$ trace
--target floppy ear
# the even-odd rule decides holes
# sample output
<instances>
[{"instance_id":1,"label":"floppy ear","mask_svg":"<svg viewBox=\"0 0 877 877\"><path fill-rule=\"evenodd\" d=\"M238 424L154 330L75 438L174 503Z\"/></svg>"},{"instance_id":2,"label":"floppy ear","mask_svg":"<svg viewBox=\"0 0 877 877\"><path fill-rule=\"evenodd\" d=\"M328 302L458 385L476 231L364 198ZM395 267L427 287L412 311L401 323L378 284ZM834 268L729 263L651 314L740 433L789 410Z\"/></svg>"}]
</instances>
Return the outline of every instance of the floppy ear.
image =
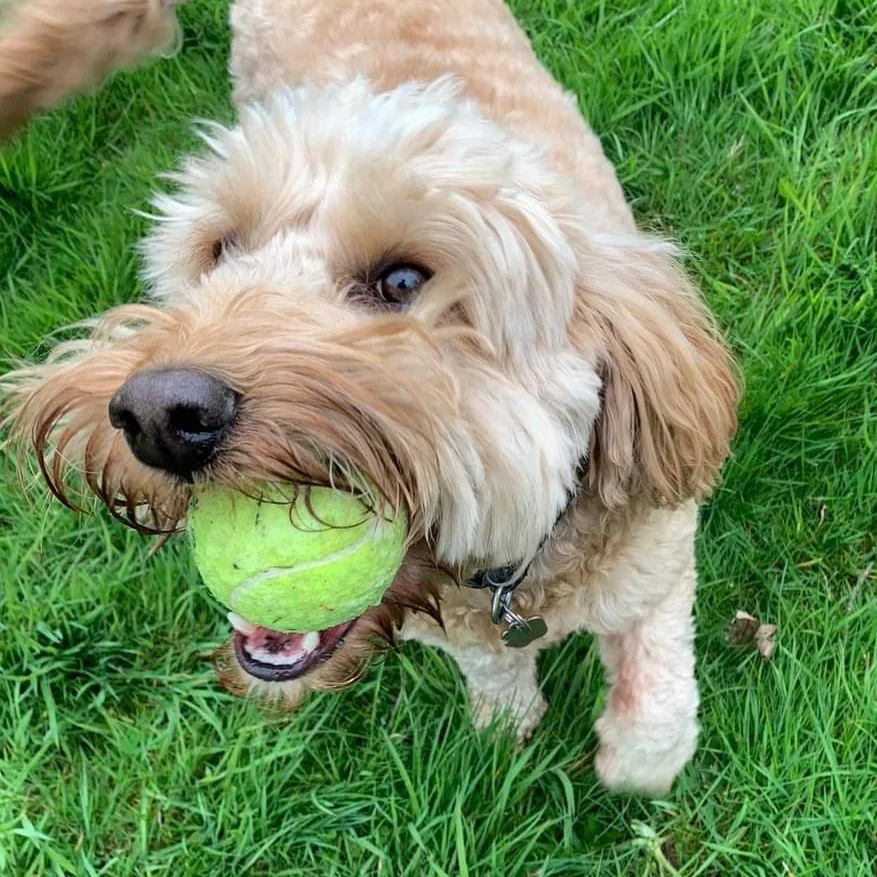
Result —
<instances>
[{"instance_id":1,"label":"floppy ear","mask_svg":"<svg viewBox=\"0 0 877 877\"><path fill-rule=\"evenodd\" d=\"M581 245L579 258L580 282L576 326L600 359L603 383L602 409L592 437L589 467L589 485L609 507L623 504L631 494L645 494L658 503L672 504L705 494L714 485L734 431L739 391L733 362L700 296L676 260L673 246L637 233L628 235L590 234Z\"/></svg>"}]
</instances>

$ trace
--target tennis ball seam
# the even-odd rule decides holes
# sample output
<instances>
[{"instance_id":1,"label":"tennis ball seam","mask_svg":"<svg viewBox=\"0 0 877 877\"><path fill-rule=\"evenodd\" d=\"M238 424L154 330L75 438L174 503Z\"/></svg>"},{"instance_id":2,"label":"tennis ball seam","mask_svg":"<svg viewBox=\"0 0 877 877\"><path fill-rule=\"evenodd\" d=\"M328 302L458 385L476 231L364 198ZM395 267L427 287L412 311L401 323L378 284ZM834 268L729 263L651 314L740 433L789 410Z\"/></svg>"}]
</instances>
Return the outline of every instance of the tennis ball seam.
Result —
<instances>
[{"instance_id":1,"label":"tennis ball seam","mask_svg":"<svg viewBox=\"0 0 877 877\"><path fill-rule=\"evenodd\" d=\"M237 611L239 601L245 597L251 590L276 578L293 573L307 572L340 560L359 551L370 540L376 536L381 524L380 520L376 519L369 526L363 534L353 543L329 555L289 566L278 566L263 570L241 582L229 593L228 604L233 610Z\"/></svg>"}]
</instances>

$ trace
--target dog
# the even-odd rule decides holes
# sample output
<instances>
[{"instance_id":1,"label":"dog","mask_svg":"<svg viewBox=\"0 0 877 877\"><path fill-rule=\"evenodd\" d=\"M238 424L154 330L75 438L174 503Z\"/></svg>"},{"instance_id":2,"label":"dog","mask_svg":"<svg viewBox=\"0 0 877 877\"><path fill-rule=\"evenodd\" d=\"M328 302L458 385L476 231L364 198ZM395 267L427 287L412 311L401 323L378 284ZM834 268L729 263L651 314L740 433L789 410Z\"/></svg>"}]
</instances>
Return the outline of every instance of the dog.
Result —
<instances>
[{"instance_id":1,"label":"dog","mask_svg":"<svg viewBox=\"0 0 877 877\"><path fill-rule=\"evenodd\" d=\"M692 610L697 576L694 549L699 503L715 484L735 428L738 386L734 362L671 243L639 231L612 167L575 103L538 61L525 35L502 0L234 0L231 69L239 122L202 128L206 152L189 158L174 176L177 191L155 197L155 224L142 244L148 300L112 309L80 339L63 343L43 362L16 369L3 381L8 431L22 458L33 452L51 491L72 506L89 490L115 515L140 530L166 535L183 528L192 488L211 483L250 493L264 482L338 486L364 474L392 508L404 508L412 524L407 558L382 602L351 624L309 636L274 632L232 615L233 637L216 659L225 685L293 708L308 690L338 688L354 680L380 638L422 641L450 653L465 676L476 726L505 714L525 741L547 709L536 678L538 651L582 630L596 636L610 691L599 721L595 770L607 789L662 795L695 752L698 729ZM175 10L156 0L92 0L68 5L103 25L53 45L57 62L24 100L0 101L0 111L15 120L167 40ZM30 39L57 37L67 3L51 23L37 16ZM92 51L108 27L120 41L108 53ZM8 61L0 70L0 95L10 94ZM61 63L80 54L92 65Z\"/></svg>"}]
</instances>

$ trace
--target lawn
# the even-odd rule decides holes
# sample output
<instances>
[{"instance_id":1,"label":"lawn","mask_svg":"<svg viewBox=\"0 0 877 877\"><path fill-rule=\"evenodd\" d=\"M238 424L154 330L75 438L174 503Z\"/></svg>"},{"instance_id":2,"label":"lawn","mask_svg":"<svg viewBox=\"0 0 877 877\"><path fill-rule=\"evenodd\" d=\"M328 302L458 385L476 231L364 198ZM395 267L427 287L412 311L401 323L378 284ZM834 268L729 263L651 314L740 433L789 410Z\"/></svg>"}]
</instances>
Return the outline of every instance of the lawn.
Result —
<instances>
[{"instance_id":1,"label":"lawn","mask_svg":"<svg viewBox=\"0 0 877 877\"><path fill-rule=\"evenodd\" d=\"M149 560L147 542L100 514L81 518L57 506L34 484L23 498L7 464L0 485L0 874L24 875L272 875L412 875L770 875L866 877L877 869L877 418L877 262L877 7L863 0L723 0L677 3L666 0L518 0L512 3L550 69L576 93L618 170L642 223L677 237L743 364L747 386L740 429L723 484L705 510L699 547L702 581L697 613L703 732L699 753L666 800L651 802L608 795L597 783L591 766L602 683L596 649L582 636L546 654L541 669L551 707L532 744L518 753L509 739L480 736L469 727L461 678L446 658L408 645L375 663L361 684L337 696L316 696L291 719L268 718L215 683L207 655L226 634L226 621L199 586L184 546L174 543ZM135 245L146 224L139 216L160 173L195 143L189 119L232 116L226 74L226 1L195 0L184 12L185 44L178 58L115 78L109 88L40 120L0 154L0 350L4 356L40 356L59 327L142 293ZM725 629L739 608L779 626L772 660L728 646Z\"/></svg>"}]
</instances>

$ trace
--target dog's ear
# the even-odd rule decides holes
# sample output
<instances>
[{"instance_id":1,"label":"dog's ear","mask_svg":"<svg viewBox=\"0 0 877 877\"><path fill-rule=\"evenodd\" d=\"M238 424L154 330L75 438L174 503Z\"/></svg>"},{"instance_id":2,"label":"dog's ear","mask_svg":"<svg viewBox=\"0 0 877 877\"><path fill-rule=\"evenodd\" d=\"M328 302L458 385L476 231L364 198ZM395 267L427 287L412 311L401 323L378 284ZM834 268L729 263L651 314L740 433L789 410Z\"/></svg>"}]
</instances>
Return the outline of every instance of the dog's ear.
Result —
<instances>
[{"instance_id":1,"label":"dog's ear","mask_svg":"<svg viewBox=\"0 0 877 877\"><path fill-rule=\"evenodd\" d=\"M658 503L672 504L705 494L715 482L735 428L739 393L734 364L699 294L678 263L672 245L640 235L591 235L586 236L579 253L580 284L576 327L600 361L603 384L602 409L592 437L588 474L590 487L609 506L619 505L634 493L646 494Z\"/></svg>"}]
</instances>

